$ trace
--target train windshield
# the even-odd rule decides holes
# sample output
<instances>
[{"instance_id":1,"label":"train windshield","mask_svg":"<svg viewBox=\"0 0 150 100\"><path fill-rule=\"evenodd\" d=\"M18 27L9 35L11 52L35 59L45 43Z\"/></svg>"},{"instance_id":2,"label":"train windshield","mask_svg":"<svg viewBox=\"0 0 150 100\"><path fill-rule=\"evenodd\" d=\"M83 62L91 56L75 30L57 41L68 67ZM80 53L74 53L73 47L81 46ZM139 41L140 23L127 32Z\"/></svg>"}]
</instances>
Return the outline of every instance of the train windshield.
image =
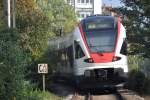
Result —
<instances>
[{"instance_id":1,"label":"train windshield","mask_svg":"<svg viewBox=\"0 0 150 100\"><path fill-rule=\"evenodd\" d=\"M110 19L106 20L102 19L103 20L99 20L93 19L95 20L92 20L88 22L84 23L84 28L83 28L85 35L86 40L89 48L91 52L111 52L113 51L115 47L115 43L116 39L117 29L115 28L116 24L115 26L113 18L112 20Z\"/></svg>"}]
</instances>

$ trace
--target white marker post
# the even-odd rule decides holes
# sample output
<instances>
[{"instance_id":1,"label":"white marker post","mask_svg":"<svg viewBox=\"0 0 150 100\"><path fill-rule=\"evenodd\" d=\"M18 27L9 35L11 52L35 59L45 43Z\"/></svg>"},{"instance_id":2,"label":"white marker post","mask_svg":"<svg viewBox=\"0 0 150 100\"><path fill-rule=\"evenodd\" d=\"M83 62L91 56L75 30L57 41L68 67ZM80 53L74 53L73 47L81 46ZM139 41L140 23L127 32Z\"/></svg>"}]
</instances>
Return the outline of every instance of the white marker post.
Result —
<instances>
[{"instance_id":1,"label":"white marker post","mask_svg":"<svg viewBox=\"0 0 150 100\"><path fill-rule=\"evenodd\" d=\"M11 13L10 10L11 12L10 8L11 10L10 4L10 0L7 0L7 16L8 20L7 18L8 22L8 28L11 28Z\"/></svg>"},{"instance_id":2,"label":"white marker post","mask_svg":"<svg viewBox=\"0 0 150 100\"><path fill-rule=\"evenodd\" d=\"M42 74L43 82L43 91L45 91L45 74L49 73L48 72L48 65L46 64L38 64L38 73L41 74Z\"/></svg>"}]
</instances>

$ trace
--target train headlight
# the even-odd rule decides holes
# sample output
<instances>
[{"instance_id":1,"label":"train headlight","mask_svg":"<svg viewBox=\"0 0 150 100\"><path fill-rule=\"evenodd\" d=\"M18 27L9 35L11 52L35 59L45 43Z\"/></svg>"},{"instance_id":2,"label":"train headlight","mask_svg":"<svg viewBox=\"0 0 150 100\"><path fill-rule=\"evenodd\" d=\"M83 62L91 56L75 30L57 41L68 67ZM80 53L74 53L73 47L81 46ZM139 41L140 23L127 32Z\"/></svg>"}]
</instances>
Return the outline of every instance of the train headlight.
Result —
<instances>
[{"instance_id":1,"label":"train headlight","mask_svg":"<svg viewBox=\"0 0 150 100\"><path fill-rule=\"evenodd\" d=\"M94 63L94 62L93 58L87 58L89 59L85 59L84 62L93 63Z\"/></svg>"},{"instance_id":2,"label":"train headlight","mask_svg":"<svg viewBox=\"0 0 150 100\"><path fill-rule=\"evenodd\" d=\"M121 59L121 57L115 56L114 56L112 61L117 61Z\"/></svg>"}]
</instances>

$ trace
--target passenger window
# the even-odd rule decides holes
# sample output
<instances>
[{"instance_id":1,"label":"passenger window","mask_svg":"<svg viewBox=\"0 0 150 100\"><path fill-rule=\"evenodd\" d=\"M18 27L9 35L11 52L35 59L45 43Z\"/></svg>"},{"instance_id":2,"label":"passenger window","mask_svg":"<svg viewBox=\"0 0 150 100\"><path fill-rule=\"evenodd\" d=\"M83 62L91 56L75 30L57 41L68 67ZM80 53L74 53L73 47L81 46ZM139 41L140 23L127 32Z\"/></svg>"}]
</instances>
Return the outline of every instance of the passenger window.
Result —
<instances>
[{"instance_id":1,"label":"passenger window","mask_svg":"<svg viewBox=\"0 0 150 100\"><path fill-rule=\"evenodd\" d=\"M120 53L124 55L127 55L127 44L125 39L122 45Z\"/></svg>"},{"instance_id":2,"label":"passenger window","mask_svg":"<svg viewBox=\"0 0 150 100\"><path fill-rule=\"evenodd\" d=\"M80 45L75 41L74 43L75 47L75 58L78 59L84 57L85 55Z\"/></svg>"}]
</instances>

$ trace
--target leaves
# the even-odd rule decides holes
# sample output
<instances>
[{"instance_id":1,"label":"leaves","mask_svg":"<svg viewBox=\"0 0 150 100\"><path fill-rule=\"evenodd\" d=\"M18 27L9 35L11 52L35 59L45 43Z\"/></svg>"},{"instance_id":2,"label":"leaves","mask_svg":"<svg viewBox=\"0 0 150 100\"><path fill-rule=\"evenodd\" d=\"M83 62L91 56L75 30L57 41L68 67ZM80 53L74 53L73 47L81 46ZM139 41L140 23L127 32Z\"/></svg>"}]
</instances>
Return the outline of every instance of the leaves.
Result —
<instances>
[{"instance_id":1,"label":"leaves","mask_svg":"<svg viewBox=\"0 0 150 100\"><path fill-rule=\"evenodd\" d=\"M66 5L64 1L60 0L17 0L16 9L17 10L16 17L16 29L7 29L5 24L4 21L0 20L0 99L3 100L11 100L11 99L16 97L17 100L23 100L23 95L28 94L26 90L25 79L24 77L27 75L30 76L29 72L32 71L32 76L29 77L31 78L38 77L36 67L37 69L37 63L41 62L54 63L56 62L50 62L50 58L48 58L49 54L48 49L48 43L47 43L49 38L58 34L58 29L62 28L63 27L66 34L71 31L75 27L76 23L76 20L74 12L72 8L68 5ZM0 3L0 12L2 11L1 6L1 0ZM37 78L35 78L36 80L37 82ZM25 70L28 69L28 71Z\"/></svg>"},{"instance_id":2,"label":"leaves","mask_svg":"<svg viewBox=\"0 0 150 100\"><path fill-rule=\"evenodd\" d=\"M150 15L149 11L150 7L149 4L150 6L150 1L148 0L120 0L124 3L124 7L119 8L118 10L120 13L125 19L124 23L126 27L128 35L128 40L132 47L132 48L131 48L135 55L136 54L143 54L144 57L150 57L150 48L147 47L149 47L150 39ZM135 42L137 45L134 47ZM139 48L137 49L139 50L135 49L133 48Z\"/></svg>"},{"instance_id":3,"label":"leaves","mask_svg":"<svg viewBox=\"0 0 150 100\"><path fill-rule=\"evenodd\" d=\"M61 28L64 28L64 34L66 34L72 31L76 25L77 21L76 20L76 16L72 7L64 2L63 0L46 0L40 1L42 0L36 0L37 3L45 14L48 16L51 23L51 27L53 31L56 35L58 34L58 30Z\"/></svg>"},{"instance_id":4,"label":"leaves","mask_svg":"<svg viewBox=\"0 0 150 100\"><path fill-rule=\"evenodd\" d=\"M19 36L17 32L14 30L9 30L5 29L7 30L0 31L0 99L10 100L13 96L17 96L15 97L19 98L19 95L17 95L19 92L20 96L21 96L23 84L21 84L22 80L23 82L25 69L26 63L26 57L23 52L19 46L19 42L18 40Z\"/></svg>"},{"instance_id":5,"label":"leaves","mask_svg":"<svg viewBox=\"0 0 150 100\"><path fill-rule=\"evenodd\" d=\"M70 6L65 4L65 2L61 0L35 0L35 2L32 0L26 0L24 1L17 1L17 28L18 28L22 38L20 41L21 41L22 46L26 52L30 53L33 58L35 59L39 59L42 54L43 56L44 51L47 49L47 45L48 39L52 36L57 36L59 33L58 29L59 30L64 27L64 31L66 34L72 31L74 28L76 24L75 14L74 13Z\"/></svg>"}]
</instances>

